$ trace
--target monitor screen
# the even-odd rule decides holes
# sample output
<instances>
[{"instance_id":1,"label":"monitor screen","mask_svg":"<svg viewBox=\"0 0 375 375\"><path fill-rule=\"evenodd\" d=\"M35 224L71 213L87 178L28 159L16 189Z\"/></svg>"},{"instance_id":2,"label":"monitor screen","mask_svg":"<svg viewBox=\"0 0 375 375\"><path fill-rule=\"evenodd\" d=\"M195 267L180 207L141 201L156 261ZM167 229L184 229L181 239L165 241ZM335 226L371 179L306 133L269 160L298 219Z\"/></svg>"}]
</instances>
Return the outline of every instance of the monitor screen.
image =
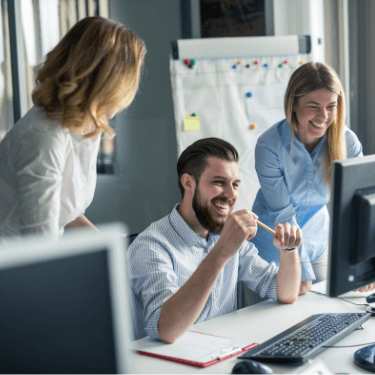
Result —
<instances>
[{"instance_id":1,"label":"monitor screen","mask_svg":"<svg viewBox=\"0 0 375 375\"><path fill-rule=\"evenodd\" d=\"M327 291L330 296L337 296L375 282L375 154L361 158L354 158L334 162L332 167L331 190L330 217L329 270L328 276Z\"/></svg>"},{"instance_id":2,"label":"monitor screen","mask_svg":"<svg viewBox=\"0 0 375 375\"><path fill-rule=\"evenodd\" d=\"M132 331L130 327L124 332L118 320L119 315L130 315L130 311L121 307L123 301L118 301L120 290L116 290L121 284L121 290L126 289L125 270L125 239L114 239L113 233L96 235L85 231L67 237L56 243L41 239L35 242L26 242L14 244L13 249L4 250L0 255L0 303L1 307L0 330L0 373L106 373L127 372L127 364L122 363L126 354L125 348L118 347L121 342L130 341L130 337L119 340L119 336Z\"/></svg>"}]
</instances>

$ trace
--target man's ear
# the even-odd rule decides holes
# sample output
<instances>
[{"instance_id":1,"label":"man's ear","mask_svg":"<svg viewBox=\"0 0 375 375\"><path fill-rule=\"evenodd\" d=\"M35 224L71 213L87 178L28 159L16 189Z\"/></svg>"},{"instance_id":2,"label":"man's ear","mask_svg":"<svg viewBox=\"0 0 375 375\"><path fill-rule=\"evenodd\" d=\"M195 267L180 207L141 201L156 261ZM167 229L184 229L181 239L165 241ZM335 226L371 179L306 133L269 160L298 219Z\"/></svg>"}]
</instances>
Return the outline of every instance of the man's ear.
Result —
<instances>
[{"instance_id":1,"label":"man's ear","mask_svg":"<svg viewBox=\"0 0 375 375\"><path fill-rule=\"evenodd\" d=\"M193 194L195 190L196 182L193 176L190 175L186 173L182 175L181 179L181 183L185 191L185 193L191 192Z\"/></svg>"}]
</instances>

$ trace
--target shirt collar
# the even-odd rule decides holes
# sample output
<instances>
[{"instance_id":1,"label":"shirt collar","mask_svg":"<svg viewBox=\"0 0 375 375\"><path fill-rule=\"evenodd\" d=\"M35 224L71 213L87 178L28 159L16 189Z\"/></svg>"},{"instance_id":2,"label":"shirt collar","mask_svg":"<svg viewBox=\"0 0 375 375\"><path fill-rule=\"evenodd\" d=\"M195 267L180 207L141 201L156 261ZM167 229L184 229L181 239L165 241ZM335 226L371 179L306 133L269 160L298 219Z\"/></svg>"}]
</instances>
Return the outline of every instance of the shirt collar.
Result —
<instances>
[{"instance_id":1,"label":"shirt collar","mask_svg":"<svg viewBox=\"0 0 375 375\"><path fill-rule=\"evenodd\" d=\"M194 232L181 216L178 211L179 204L176 204L171 213L169 219L172 226L175 230L180 236L186 244L187 246L191 247L197 245L205 247L211 238L211 234L210 233L207 241Z\"/></svg>"},{"instance_id":2,"label":"shirt collar","mask_svg":"<svg viewBox=\"0 0 375 375\"><path fill-rule=\"evenodd\" d=\"M83 138L84 134L85 133L81 131L79 132L74 132L72 131L68 128L63 128L64 132L71 135L76 141L81 142L87 138ZM97 140L98 136L97 134L97 136L88 138L93 142L94 142Z\"/></svg>"},{"instance_id":3,"label":"shirt collar","mask_svg":"<svg viewBox=\"0 0 375 375\"><path fill-rule=\"evenodd\" d=\"M312 153L310 154L312 155L316 153L322 148L325 143L326 139L326 134L325 134L314 149Z\"/></svg>"},{"instance_id":4,"label":"shirt collar","mask_svg":"<svg viewBox=\"0 0 375 375\"><path fill-rule=\"evenodd\" d=\"M282 121L281 122L279 125L279 131L281 135L284 146L289 146L287 145L291 144L291 126L286 119Z\"/></svg>"},{"instance_id":5,"label":"shirt collar","mask_svg":"<svg viewBox=\"0 0 375 375\"><path fill-rule=\"evenodd\" d=\"M283 143L285 147L291 144L292 129L291 126L286 119L280 123L279 127ZM314 149L312 153L313 154L321 149L326 139L326 134L325 134ZM295 142L303 146L304 146L297 138L294 134L294 141L292 142Z\"/></svg>"}]
</instances>

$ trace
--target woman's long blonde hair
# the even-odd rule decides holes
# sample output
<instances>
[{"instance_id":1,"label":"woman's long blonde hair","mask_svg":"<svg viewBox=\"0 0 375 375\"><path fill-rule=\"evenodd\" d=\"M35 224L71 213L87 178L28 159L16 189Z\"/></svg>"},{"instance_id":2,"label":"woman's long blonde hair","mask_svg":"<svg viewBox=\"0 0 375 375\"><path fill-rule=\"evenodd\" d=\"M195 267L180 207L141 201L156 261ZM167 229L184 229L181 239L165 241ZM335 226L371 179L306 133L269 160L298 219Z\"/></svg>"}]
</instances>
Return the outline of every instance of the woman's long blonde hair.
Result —
<instances>
[{"instance_id":1,"label":"woman's long blonde hair","mask_svg":"<svg viewBox=\"0 0 375 375\"><path fill-rule=\"evenodd\" d=\"M324 158L325 182L330 185L331 166L333 161L346 158L346 146L344 130L345 104L345 97L341 82L335 71L330 67L322 63L309 62L304 64L293 73L289 81L284 100L284 107L286 118L292 128L292 140L291 155L293 146L294 134L298 128L298 123L295 110L298 107L299 99L303 96L317 90L324 89L338 94L337 111L335 118L326 133L326 149Z\"/></svg>"},{"instance_id":2,"label":"woman's long blonde hair","mask_svg":"<svg viewBox=\"0 0 375 375\"><path fill-rule=\"evenodd\" d=\"M146 50L144 42L135 34L124 26L101 17L87 17L76 23L67 33L55 48L47 54L45 62L36 69L36 87L33 92L32 98L35 105L43 109L49 118L59 116L63 127L68 128L75 132L86 130L91 123L96 128L84 137L90 138L104 131L114 136L114 131L109 127L106 115L119 109L127 107L133 100L138 88L140 72Z\"/></svg>"}]
</instances>

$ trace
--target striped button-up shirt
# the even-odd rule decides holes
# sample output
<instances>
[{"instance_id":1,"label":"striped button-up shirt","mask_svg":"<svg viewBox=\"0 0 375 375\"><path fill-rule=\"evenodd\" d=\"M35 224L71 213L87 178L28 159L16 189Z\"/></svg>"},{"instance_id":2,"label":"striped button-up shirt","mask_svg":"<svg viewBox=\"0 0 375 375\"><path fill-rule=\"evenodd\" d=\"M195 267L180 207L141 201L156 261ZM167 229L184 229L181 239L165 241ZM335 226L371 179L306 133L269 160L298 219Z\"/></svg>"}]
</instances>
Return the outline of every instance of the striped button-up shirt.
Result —
<instances>
[{"instance_id":1,"label":"striped button-up shirt","mask_svg":"<svg viewBox=\"0 0 375 375\"><path fill-rule=\"evenodd\" d=\"M177 211L178 205L176 205L171 214L152 224L143 232L139 235L129 248L127 253L132 294L133 321L136 339L148 335L153 338L160 338L158 332L158 325L162 304L178 291L192 275L217 242L220 236L209 234L207 239L200 237L190 228ZM204 321L237 310L237 281L244 281L249 288L263 296L277 300L276 279L278 268L274 263L269 263L260 257L256 248L252 243L246 241L239 252L228 261L219 276L203 309L196 322Z\"/></svg>"}]
</instances>

